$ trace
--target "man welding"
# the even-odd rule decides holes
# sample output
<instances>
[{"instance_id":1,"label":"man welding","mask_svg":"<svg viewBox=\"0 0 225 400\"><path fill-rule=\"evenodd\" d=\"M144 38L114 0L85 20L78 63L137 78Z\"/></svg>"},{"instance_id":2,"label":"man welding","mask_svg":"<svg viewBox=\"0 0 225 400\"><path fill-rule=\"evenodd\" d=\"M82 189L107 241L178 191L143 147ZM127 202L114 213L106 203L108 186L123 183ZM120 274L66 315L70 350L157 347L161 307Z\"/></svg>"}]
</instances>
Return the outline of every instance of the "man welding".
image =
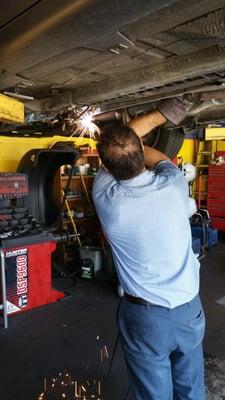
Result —
<instances>
[{"instance_id":1,"label":"man welding","mask_svg":"<svg viewBox=\"0 0 225 400\"><path fill-rule=\"evenodd\" d=\"M111 246L118 277L125 294L118 311L118 323L131 387L135 400L205 400L203 354L202 347L205 325L204 313L199 296L199 263L193 252L189 219L188 187L185 179L181 172L169 159L166 155L150 147L143 147L141 138L155 127L165 123L167 119L176 124L180 123L185 116L186 107L183 101L177 98L163 102L158 110L134 119L126 126L118 123L103 130L97 145L102 164L94 183L93 192L93 200L106 237Z\"/></svg>"}]
</instances>

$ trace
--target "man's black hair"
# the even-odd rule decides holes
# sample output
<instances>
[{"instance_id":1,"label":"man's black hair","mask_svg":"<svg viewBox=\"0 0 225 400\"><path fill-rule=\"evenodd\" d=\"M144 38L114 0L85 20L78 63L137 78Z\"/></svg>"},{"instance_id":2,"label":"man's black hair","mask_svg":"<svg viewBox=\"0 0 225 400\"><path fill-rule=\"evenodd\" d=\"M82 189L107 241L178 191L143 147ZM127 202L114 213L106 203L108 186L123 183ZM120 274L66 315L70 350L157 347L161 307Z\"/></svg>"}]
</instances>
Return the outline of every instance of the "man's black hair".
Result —
<instances>
[{"instance_id":1,"label":"man's black hair","mask_svg":"<svg viewBox=\"0 0 225 400\"><path fill-rule=\"evenodd\" d=\"M102 162L109 172L118 180L125 180L133 178L142 172L144 168L144 158L143 149L139 138L131 128L118 122L107 126L103 129L101 135L97 144L97 148Z\"/></svg>"}]
</instances>

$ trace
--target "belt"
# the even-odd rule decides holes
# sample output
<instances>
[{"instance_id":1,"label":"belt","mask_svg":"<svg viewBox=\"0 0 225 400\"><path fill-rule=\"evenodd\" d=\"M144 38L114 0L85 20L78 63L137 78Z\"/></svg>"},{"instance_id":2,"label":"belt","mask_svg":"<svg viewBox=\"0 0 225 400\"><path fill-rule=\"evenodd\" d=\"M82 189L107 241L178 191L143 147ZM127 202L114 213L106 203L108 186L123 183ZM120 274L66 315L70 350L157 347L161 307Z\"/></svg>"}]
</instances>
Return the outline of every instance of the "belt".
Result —
<instances>
[{"instance_id":1,"label":"belt","mask_svg":"<svg viewBox=\"0 0 225 400\"><path fill-rule=\"evenodd\" d=\"M128 302L141 305L148 305L157 306L157 304L154 304L150 302L146 301L146 300L139 297L135 297L129 294L125 293L124 296L124 297Z\"/></svg>"}]
</instances>

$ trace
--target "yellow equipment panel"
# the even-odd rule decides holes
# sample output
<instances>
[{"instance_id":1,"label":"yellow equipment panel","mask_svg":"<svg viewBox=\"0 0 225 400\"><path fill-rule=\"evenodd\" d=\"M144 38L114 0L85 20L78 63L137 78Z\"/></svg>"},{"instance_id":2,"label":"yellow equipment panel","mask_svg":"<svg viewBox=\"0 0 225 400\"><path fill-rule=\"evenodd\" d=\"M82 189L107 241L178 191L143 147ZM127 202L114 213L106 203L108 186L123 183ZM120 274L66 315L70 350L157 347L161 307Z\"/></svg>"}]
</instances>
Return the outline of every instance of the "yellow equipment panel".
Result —
<instances>
[{"instance_id":1,"label":"yellow equipment panel","mask_svg":"<svg viewBox=\"0 0 225 400\"><path fill-rule=\"evenodd\" d=\"M218 140L225 139L225 127L214 127L210 128L205 128L205 140Z\"/></svg>"},{"instance_id":2,"label":"yellow equipment panel","mask_svg":"<svg viewBox=\"0 0 225 400\"><path fill-rule=\"evenodd\" d=\"M177 157L177 159L181 158L183 162L188 163L194 163L194 161L196 150L196 140L194 139L184 139L184 140L183 144L176 157Z\"/></svg>"},{"instance_id":3,"label":"yellow equipment panel","mask_svg":"<svg viewBox=\"0 0 225 400\"><path fill-rule=\"evenodd\" d=\"M74 143L77 147L87 144L92 150L96 149L96 142L92 139L81 137L83 138L75 137L68 137L57 135L50 137L13 137L0 135L0 172L16 172L17 167L19 163L22 158L29 150L43 148L49 148L53 146L56 142L70 142Z\"/></svg>"},{"instance_id":4,"label":"yellow equipment panel","mask_svg":"<svg viewBox=\"0 0 225 400\"><path fill-rule=\"evenodd\" d=\"M3 122L14 123L12 122L19 123L24 123L24 104L21 102L10 97L0 94L0 121Z\"/></svg>"}]
</instances>

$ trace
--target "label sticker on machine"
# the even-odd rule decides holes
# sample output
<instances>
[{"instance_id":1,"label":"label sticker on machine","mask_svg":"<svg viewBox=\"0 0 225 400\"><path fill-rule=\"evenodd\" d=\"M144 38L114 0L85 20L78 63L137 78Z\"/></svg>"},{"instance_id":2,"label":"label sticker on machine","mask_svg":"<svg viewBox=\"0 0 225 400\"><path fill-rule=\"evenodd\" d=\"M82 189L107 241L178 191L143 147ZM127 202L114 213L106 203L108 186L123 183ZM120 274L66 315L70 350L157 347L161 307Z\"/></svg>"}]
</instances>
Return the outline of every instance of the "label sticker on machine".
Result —
<instances>
[{"instance_id":1,"label":"label sticker on machine","mask_svg":"<svg viewBox=\"0 0 225 400\"><path fill-rule=\"evenodd\" d=\"M28 306L28 299L29 295L28 290L28 248L19 248L21 249L7 251L5 252L6 268L6 280L7 302L7 312L8 314L16 312Z\"/></svg>"}]
</instances>

